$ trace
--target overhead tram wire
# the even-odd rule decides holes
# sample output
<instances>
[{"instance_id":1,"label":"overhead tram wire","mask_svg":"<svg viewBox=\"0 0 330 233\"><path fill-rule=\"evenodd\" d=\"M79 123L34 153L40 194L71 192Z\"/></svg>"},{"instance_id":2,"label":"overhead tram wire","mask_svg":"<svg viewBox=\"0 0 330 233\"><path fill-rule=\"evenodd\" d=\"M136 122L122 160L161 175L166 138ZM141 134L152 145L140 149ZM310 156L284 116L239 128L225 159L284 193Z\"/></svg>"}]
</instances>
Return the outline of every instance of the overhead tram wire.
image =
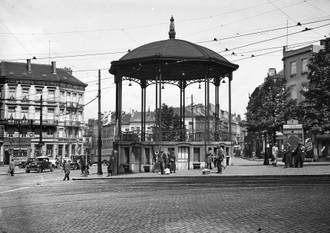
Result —
<instances>
[{"instance_id":1,"label":"overhead tram wire","mask_svg":"<svg viewBox=\"0 0 330 233\"><path fill-rule=\"evenodd\" d=\"M259 54L254 54L250 56L234 60L231 61L234 62L235 62L243 60L250 59L257 57L266 55L274 53L281 52L284 50L282 49L277 49L279 50L275 50ZM292 48L298 47L302 45L301 43L298 44L289 46ZM313 41L316 42L320 40L318 40ZM309 43L304 43L307 44Z\"/></svg>"},{"instance_id":2,"label":"overhead tram wire","mask_svg":"<svg viewBox=\"0 0 330 233\"><path fill-rule=\"evenodd\" d=\"M185 36L190 35L198 34L203 32L210 31L217 28L226 26L241 22L253 18L263 15L268 14L274 11L274 9L266 11L265 11L259 14L255 14L251 16L244 17L238 20L235 20L231 22L227 23L223 25L217 26L202 30L198 31L193 33L185 34ZM303 1L289 5L285 6L285 8L286 8L297 5L301 4L305 2L305 0Z\"/></svg>"},{"instance_id":3,"label":"overhead tram wire","mask_svg":"<svg viewBox=\"0 0 330 233\"><path fill-rule=\"evenodd\" d=\"M33 57L34 60L58 59L67 58L77 57L92 56L99 56L113 54L118 54L127 53L127 51L117 51L111 52L111 51L109 52L91 53L80 54L66 55L57 56L49 57L50 56L44 57ZM20 58L16 59L3 59L6 61L17 61L26 60L26 58Z\"/></svg>"},{"instance_id":4,"label":"overhead tram wire","mask_svg":"<svg viewBox=\"0 0 330 233\"><path fill-rule=\"evenodd\" d=\"M282 49L278 49L278 50L271 51L259 54L249 56L249 57L240 58L240 59L233 60L230 62L235 62L243 60L250 59L257 57L266 55L274 53L280 52L284 51Z\"/></svg>"},{"instance_id":5,"label":"overhead tram wire","mask_svg":"<svg viewBox=\"0 0 330 233\"><path fill-rule=\"evenodd\" d=\"M275 46L266 48L256 49L248 51L246 51L238 52L234 54L230 54L222 55L223 56L236 56L238 55L245 56L244 54L250 53L263 51L268 50L283 48L284 45L279 45L281 46ZM296 43L294 44L290 44L290 48L293 48L317 42L321 41L318 38L317 40L313 40L309 41Z\"/></svg>"},{"instance_id":6,"label":"overhead tram wire","mask_svg":"<svg viewBox=\"0 0 330 233\"><path fill-rule=\"evenodd\" d=\"M91 53L87 53L68 55L63 55L48 57L50 56L39 57L35 57L34 55L33 59L39 60L69 58L80 57L95 56L99 56L113 54L120 54L127 53L128 50L124 51L111 51L105 52ZM268 29L255 32L252 32L238 35L221 38L216 38L212 40L197 42L198 43L202 43L218 41L223 40L232 39L241 37L246 36L263 33L266 32L270 32L280 30L287 27L280 27L278 28ZM330 19L324 19L322 20L311 21L309 22L303 23L303 25L306 25L320 22L329 21ZM25 58L18 58L14 59L2 59L5 61L22 61L27 59ZM75 72L84 72L85 70L79 71L81 70L73 71ZM298 25L292 25L289 27L295 27ZM85 71L94 71L99 69L91 70L93 69ZM108 68L104 68L105 71Z\"/></svg>"},{"instance_id":7,"label":"overhead tram wire","mask_svg":"<svg viewBox=\"0 0 330 233\"><path fill-rule=\"evenodd\" d=\"M220 38L215 38L211 40L208 40L196 42L201 44L203 43L207 43L221 41L231 39L239 38L241 37L254 35L269 32L274 32L279 30L283 30L289 28L297 27L301 27L303 25L307 25L322 22L326 21L330 21L330 18L327 19L312 21L304 23L300 23L298 22L297 24L289 26L290 27L285 26L274 28L268 29L252 32L231 36Z\"/></svg>"},{"instance_id":8,"label":"overhead tram wire","mask_svg":"<svg viewBox=\"0 0 330 233\"><path fill-rule=\"evenodd\" d=\"M15 34L22 35L34 35L32 36L39 35L53 35L64 34L85 33L92 33L106 31L119 31L133 29L138 29L143 28L154 27L162 25L167 25L167 23L158 23L142 25L134 26L123 27L113 28L105 28L90 30L78 30L54 32L46 32L40 33L36 32L24 33L17 33ZM251 9L256 9L254 8L261 6L269 4L267 3L262 3L260 4L256 4L252 6L242 8L225 12L220 13L215 15L211 15L202 17L194 18L190 18L181 20L181 22L189 22L199 20L206 20L212 18L214 18L229 14L234 14L243 11ZM274 0L274 2L277 2L282 0ZM8 34L6 33L0 33L0 35L3 34Z\"/></svg>"},{"instance_id":9,"label":"overhead tram wire","mask_svg":"<svg viewBox=\"0 0 330 233\"><path fill-rule=\"evenodd\" d=\"M233 50L242 48L247 47L249 46L258 44L267 42L273 40L285 37L289 35L293 35L301 33L308 31L314 30L318 28L325 27L330 25L330 23L328 23L326 24L312 28L307 28L307 27L303 30L287 34L270 38L259 41L254 42L232 48L229 49L227 48L224 50L218 52L228 52Z\"/></svg>"}]
</instances>

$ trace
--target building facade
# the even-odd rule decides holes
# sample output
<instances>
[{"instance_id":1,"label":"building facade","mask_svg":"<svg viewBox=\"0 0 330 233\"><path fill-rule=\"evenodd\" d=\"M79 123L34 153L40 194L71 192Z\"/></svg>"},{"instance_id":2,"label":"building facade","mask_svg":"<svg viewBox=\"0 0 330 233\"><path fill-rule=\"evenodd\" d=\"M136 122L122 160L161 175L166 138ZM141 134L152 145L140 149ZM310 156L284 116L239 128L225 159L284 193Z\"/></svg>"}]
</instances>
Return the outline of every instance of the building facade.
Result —
<instances>
[{"instance_id":1,"label":"building facade","mask_svg":"<svg viewBox=\"0 0 330 233\"><path fill-rule=\"evenodd\" d=\"M313 54L318 53L322 49L326 49L328 52L330 42L329 38L320 41L320 45L311 45L301 48L293 50L288 50L284 46L283 53L284 76L286 80L286 86L291 88L291 99L297 99L298 103L304 100L304 98L300 92L305 88L308 81L308 68L309 60ZM312 143L313 155L314 160L330 160L330 132L324 132L322 133L311 134L307 135L305 139L311 139Z\"/></svg>"},{"instance_id":2,"label":"building facade","mask_svg":"<svg viewBox=\"0 0 330 233\"><path fill-rule=\"evenodd\" d=\"M308 66L309 60L313 54L319 52L322 46L314 45L310 45L305 47L293 50L287 50L286 45L283 49L283 57L284 77L286 80L286 88L290 88L291 94L291 99L297 99L298 102L301 102L304 98L300 92L305 88L304 84L309 81L307 80L308 72Z\"/></svg>"},{"instance_id":3,"label":"building facade","mask_svg":"<svg viewBox=\"0 0 330 233\"><path fill-rule=\"evenodd\" d=\"M0 85L1 100L0 111L0 126L2 130L0 137L0 164L8 164L10 156L17 160L25 160L29 157L33 157L44 155L52 159L57 159L69 158L73 156L82 154L84 152L82 138L83 140L84 102L84 90L87 85L75 78L69 69L62 69L56 68L56 61L50 65L38 64L32 64L29 58L26 63L6 62L1 62Z\"/></svg>"}]
</instances>

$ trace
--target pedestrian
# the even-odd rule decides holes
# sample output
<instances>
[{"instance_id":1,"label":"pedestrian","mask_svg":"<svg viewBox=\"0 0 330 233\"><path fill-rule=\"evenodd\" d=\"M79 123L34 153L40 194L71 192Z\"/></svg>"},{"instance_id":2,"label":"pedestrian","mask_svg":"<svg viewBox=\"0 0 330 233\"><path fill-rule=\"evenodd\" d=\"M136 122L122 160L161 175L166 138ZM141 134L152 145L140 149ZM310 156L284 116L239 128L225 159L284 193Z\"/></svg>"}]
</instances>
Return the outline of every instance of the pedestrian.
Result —
<instances>
[{"instance_id":1,"label":"pedestrian","mask_svg":"<svg viewBox=\"0 0 330 233\"><path fill-rule=\"evenodd\" d=\"M82 156L80 160L80 167L82 176L83 175L85 174L86 165L86 161Z\"/></svg>"},{"instance_id":2,"label":"pedestrian","mask_svg":"<svg viewBox=\"0 0 330 233\"><path fill-rule=\"evenodd\" d=\"M299 143L292 152L292 166L296 168L298 167L298 159L299 147Z\"/></svg>"},{"instance_id":3,"label":"pedestrian","mask_svg":"<svg viewBox=\"0 0 330 233\"><path fill-rule=\"evenodd\" d=\"M302 168L303 166L304 161L305 157L305 147L300 143L299 142L299 147L297 153L297 166L298 168Z\"/></svg>"},{"instance_id":4,"label":"pedestrian","mask_svg":"<svg viewBox=\"0 0 330 233\"><path fill-rule=\"evenodd\" d=\"M110 158L107 165L107 168L108 176L112 176L112 162Z\"/></svg>"},{"instance_id":5,"label":"pedestrian","mask_svg":"<svg viewBox=\"0 0 330 233\"><path fill-rule=\"evenodd\" d=\"M70 163L68 161L64 160L63 166L63 170L65 174L63 181L67 180L65 179L70 180L69 176L70 174Z\"/></svg>"},{"instance_id":6,"label":"pedestrian","mask_svg":"<svg viewBox=\"0 0 330 233\"><path fill-rule=\"evenodd\" d=\"M158 154L158 159L160 167L161 174L163 175L164 173L165 167L165 163L163 153L163 151L159 151L161 152Z\"/></svg>"},{"instance_id":7,"label":"pedestrian","mask_svg":"<svg viewBox=\"0 0 330 233\"><path fill-rule=\"evenodd\" d=\"M176 171L176 162L175 164L176 160L176 157L174 151L171 151L169 156L170 158L170 171L171 173L175 173Z\"/></svg>"},{"instance_id":8,"label":"pedestrian","mask_svg":"<svg viewBox=\"0 0 330 233\"><path fill-rule=\"evenodd\" d=\"M215 164L218 170L217 173L222 173L222 167L223 167L222 163L225 157L224 154L223 148L219 145L217 147L217 151L215 157Z\"/></svg>"},{"instance_id":9,"label":"pedestrian","mask_svg":"<svg viewBox=\"0 0 330 233\"><path fill-rule=\"evenodd\" d=\"M169 168L169 154L168 154L164 152L163 153L164 167L164 169Z\"/></svg>"},{"instance_id":10,"label":"pedestrian","mask_svg":"<svg viewBox=\"0 0 330 233\"><path fill-rule=\"evenodd\" d=\"M284 149L283 160L283 161L285 164L284 168L292 167L292 155L291 146L289 142L288 141L285 145Z\"/></svg>"},{"instance_id":11,"label":"pedestrian","mask_svg":"<svg viewBox=\"0 0 330 233\"><path fill-rule=\"evenodd\" d=\"M206 168L210 169L211 170L212 168L212 164L211 166L213 156L212 149L213 148L209 148L207 153L205 161L206 163Z\"/></svg>"},{"instance_id":12,"label":"pedestrian","mask_svg":"<svg viewBox=\"0 0 330 233\"><path fill-rule=\"evenodd\" d=\"M14 176L15 170L15 166L14 159L11 159L9 164L8 173L9 174L12 176Z\"/></svg>"},{"instance_id":13,"label":"pedestrian","mask_svg":"<svg viewBox=\"0 0 330 233\"><path fill-rule=\"evenodd\" d=\"M272 165L276 167L277 165L277 160L279 152L278 145L277 147L277 143L276 142L272 148Z\"/></svg>"}]
</instances>

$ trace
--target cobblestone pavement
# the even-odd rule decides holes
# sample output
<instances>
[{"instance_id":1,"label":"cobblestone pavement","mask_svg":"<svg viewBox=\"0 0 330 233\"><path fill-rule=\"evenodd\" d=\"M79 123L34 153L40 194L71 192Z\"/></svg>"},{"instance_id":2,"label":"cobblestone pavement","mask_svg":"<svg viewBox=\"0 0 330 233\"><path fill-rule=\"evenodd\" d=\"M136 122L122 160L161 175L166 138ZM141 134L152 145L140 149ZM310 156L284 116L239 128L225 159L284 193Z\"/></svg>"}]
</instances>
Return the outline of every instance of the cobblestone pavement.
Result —
<instances>
[{"instance_id":1,"label":"cobblestone pavement","mask_svg":"<svg viewBox=\"0 0 330 233\"><path fill-rule=\"evenodd\" d=\"M33 232L238 232L330 232L330 181L329 176L318 176L238 177L205 176L195 177L171 177L119 179L106 179L64 182L53 177L62 175L62 173L54 173L32 174L28 176L0 176L0 233Z\"/></svg>"}]
</instances>

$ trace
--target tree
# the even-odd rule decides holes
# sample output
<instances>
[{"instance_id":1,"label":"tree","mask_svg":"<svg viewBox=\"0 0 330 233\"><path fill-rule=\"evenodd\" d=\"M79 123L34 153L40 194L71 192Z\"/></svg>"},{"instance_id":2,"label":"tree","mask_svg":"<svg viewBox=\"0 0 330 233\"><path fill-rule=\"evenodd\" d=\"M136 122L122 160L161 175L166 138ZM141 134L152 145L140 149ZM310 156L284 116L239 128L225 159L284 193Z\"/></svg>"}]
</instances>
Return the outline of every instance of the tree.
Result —
<instances>
[{"instance_id":1,"label":"tree","mask_svg":"<svg viewBox=\"0 0 330 233\"><path fill-rule=\"evenodd\" d=\"M273 76L268 76L262 85L256 88L250 97L249 103L248 103L246 116L247 118L248 134L253 137L253 136L260 139L263 134L266 144L268 137L271 141L275 142L276 138L276 131L280 131L282 126L286 121L294 116L296 107L296 102L293 100L288 98L289 96L289 89L285 87L285 81L282 75L277 75ZM268 155L266 150L264 164L268 166ZM258 143L255 147L258 148Z\"/></svg>"},{"instance_id":2,"label":"tree","mask_svg":"<svg viewBox=\"0 0 330 233\"><path fill-rule=\"evenodd\" d=\"M161 110L161 121L160 126L162 134L161 138L160 139L164 141L175 141L179 140L180 136L180 119L179 115L175 113L173 107L169 107L165 104L163 104ZM154 139L156 135L157 129L154 129Z\"/></svg>"},{"instance_id":3,"label":"tree","mask_svg":"<svg viewBox=\"0 0 330 233\"><path fill-rule=\"evenodd\" d=\"M330 55L329 51L321 50L312 56L308 65L309 71L307 78L309 81L302 92L303 96L304 94L305 99L300 105L301 109L299 113L300 119L304 125L304 128L308 130L314 130L322 132L330 130Z\"/></svg>"}]
</instances>

